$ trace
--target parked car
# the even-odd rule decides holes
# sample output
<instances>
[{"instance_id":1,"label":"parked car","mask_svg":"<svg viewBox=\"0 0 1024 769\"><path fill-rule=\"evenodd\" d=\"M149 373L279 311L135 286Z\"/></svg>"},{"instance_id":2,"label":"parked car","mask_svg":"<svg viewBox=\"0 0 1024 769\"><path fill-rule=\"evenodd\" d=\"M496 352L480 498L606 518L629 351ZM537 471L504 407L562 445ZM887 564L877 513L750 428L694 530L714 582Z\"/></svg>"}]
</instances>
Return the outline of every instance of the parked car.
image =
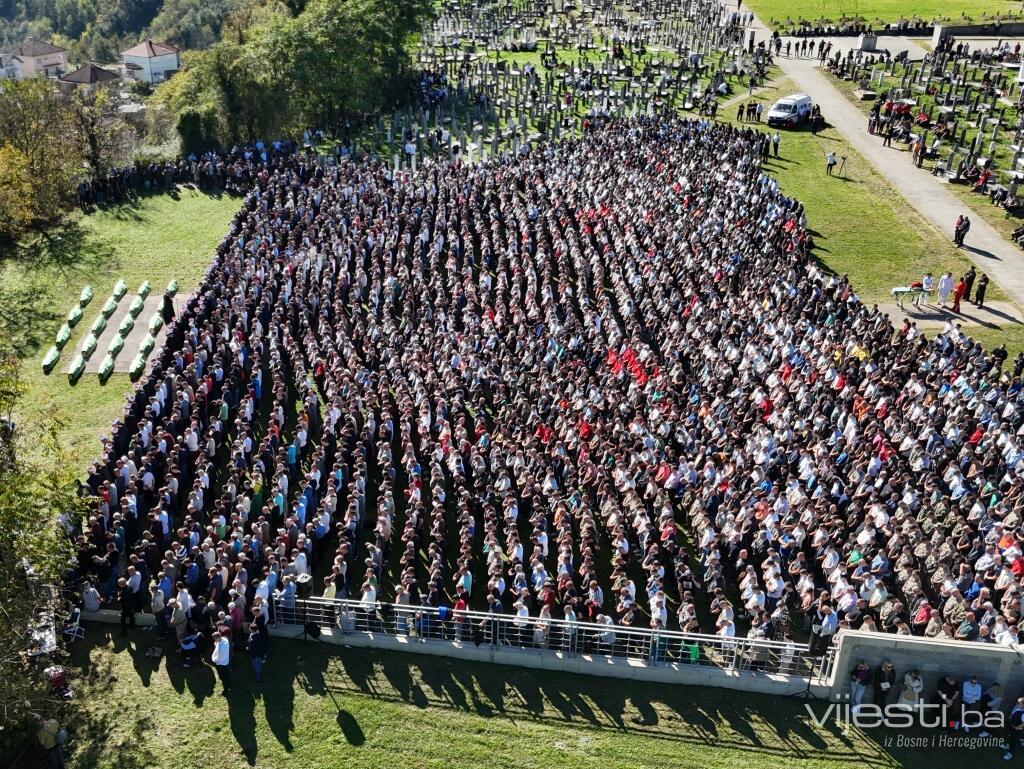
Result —
<instances>
[{"instance_id":1,"label":"parked car","mask_svg":"<svg viewBox=\"0 0 1024 769\"><path fill-rule=\"evenodd\" d=\"M812 109L812 102L809 96L802 94L793 94L780 99L768 110L767 121L769 127L796 128L811 117Z\"/></svg>"}]
</instances>

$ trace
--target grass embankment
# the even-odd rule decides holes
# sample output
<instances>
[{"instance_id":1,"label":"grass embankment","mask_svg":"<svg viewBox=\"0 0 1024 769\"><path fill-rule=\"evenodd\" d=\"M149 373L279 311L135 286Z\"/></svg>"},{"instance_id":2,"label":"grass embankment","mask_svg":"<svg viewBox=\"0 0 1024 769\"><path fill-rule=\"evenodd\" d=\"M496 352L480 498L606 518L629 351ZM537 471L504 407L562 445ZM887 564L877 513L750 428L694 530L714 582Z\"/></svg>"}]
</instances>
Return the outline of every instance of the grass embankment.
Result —
<instances>
[{"instance_id":1,"label":"grass embankment","mask_svg":"<svg viewBox=\"0 0 1024 769\"><path fill-rule=\"evenodd\" d=\"M783 192L804 202L809 226L815 237L818 259L833 272L848 274L859 297L866 303L892 303L890 288L918 279L928 271L937 276L948 270L960 276L973 264L967 256L952 245L949 235L938 230L911 206L834 128L826 128L814 136L808 130L781 131L780 158L772 158L764 170L778 178ZM1004 341L1012 354L1024 349L1024 325L1009 320L984 327L965 325L965 331L989 347ZM766 109L775 99L798 90L793 82L784 78L753 98L763 101ZM830 178L825 175L825 155L829 150L846 159L842 174ZM718 112L720 117L735 124L738 103L750 100L743 96ZM1007 301L1006 294L991 282L988 295L990 301ZM760 130L769 130L762 122Z\"/></svg>"},{"instance_id":2,"label":"grass embankment","mask_svg":"<svg viewBox=\"0 0 1024 769\"><path fill-rule=\"evenodd\" d=\"M71 458L83 466L98 452L98 438L121 413L124 395L132 388L127 374L115 374L102 386L96 374L85 373L74 387L67 382L66 369L91 323L119 278L125 279L131 295L145 279L154 287L146 309L153 308L170 279L177 279L181 293L189 293L198 283L241 200L230 196L213 197L185 187L173 195L155 195L76 217L67 225L24 239L18 246L0 252L0 283L12 306L5 309L1 332L9 336L22 360L22 376L26 390L16 416L22 425L38 424L52 406L66 423L63 433ZM93 287L94 295L50 376L42 374L41 362L55 334L85 285ZM134 351L124 350L121 355L134 355Z\"/></svg>"},{"instance_id":3,"label":"grass embankment","mask_svg":"<svg viewBox=\"0 0 1024 769\"><path fill-rule=\"evenodd\" d=\"M455 660L274 640L262 684L255 684L246 658L233 660L233 692L225 698L210 666L182 667L176 652L157 663L144 655L154 641L152 633L137 632L124 639L109 627L90 625L88 641L74 648L69 669L79 690L78 718L72 721L71 764L79 769L112 769L116 767L186 769L210 766L211 756L220 768L253 767L507 767L700 768L827 769L856 765L867 767L925 767L937 757L936 749L900 750L883 747L884 733L843 732L832 721L820 728L810 720L803 701L693 687L656 685L459 662ZM969 759L993 759L999 755L994 748L967 752L943 749L942 759L956 765Z\"/></svg>"}]
</instances>

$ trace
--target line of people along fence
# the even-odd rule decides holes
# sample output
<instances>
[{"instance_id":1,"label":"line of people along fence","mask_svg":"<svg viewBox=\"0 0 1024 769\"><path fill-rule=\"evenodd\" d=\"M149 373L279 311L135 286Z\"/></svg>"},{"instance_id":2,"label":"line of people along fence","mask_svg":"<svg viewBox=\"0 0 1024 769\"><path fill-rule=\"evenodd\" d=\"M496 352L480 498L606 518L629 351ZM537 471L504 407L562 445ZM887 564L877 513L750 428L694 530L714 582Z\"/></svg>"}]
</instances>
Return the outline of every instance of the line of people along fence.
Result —
<instances>
[{"instance_id":1,"label":"line of people along fence","mask_svg":"<svg viewBox=\"0 0 1024 769\"><path fill-rule=\"evenodd\" d=\"M527 650L577 657L625 659L654 668L685 665L712 667L729 672L752 671L791 676L823 682L830 679L834 647L821 657L810 654L806 646L793 641L774 641L629 627L475 611L456 611L447 607L414 606L312 597L271 603L274 624L331 629L331 634L402 637L423 644L471 645L506 650Z\"/></svg>"}]
</instances>

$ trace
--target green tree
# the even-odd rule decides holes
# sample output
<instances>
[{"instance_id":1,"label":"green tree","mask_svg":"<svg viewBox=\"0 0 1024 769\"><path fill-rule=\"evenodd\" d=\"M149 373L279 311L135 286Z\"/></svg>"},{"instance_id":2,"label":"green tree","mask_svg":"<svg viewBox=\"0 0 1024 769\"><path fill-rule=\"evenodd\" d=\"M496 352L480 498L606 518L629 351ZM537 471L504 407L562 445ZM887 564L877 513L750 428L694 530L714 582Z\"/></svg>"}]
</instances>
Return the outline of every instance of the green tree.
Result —
<instances>
[{"instance_id":1,"label":"green tree","mask_svg":"<svg viewBox=\"0 0 1024 769\"><path fill-rule=\"evenodd\" d=\"M7 82L0 91L0 145L8 145L22 155L33 186L32 209L32 222L39 223L53 221L62 214L84 172L82 165L83 156L77 140L68 102L48 81L38 79Z\"/></svg>"},{"instance_id":2,"label":"green tree","mask_svg":"<svg viewBox=\"0 0 1024 769\"><path fill-rule=\"evenodd\" d=\"M91 174L99 176L105 173L109 168L121 165L130 160L137 138L133 129L123 118L119 112L117 102L106 87L93 88L77 88L69 97L71 122L84 160Z\"/></svg>"},{"instance_id":3,"label":"green tree","mask_svg":"<svg viewBox=\"0 0 1024 769\"><path fill-rule=\"evenodd\" d=\"M13 734L18 726L29 726L32 712L53 710L57 704L43 675L42 666L29 660L27 654L32 644L31 629L42 611L51 614L57 627L61 626L65 614L57 596L49 587L59 585L72 559L72 544L61 522L82 516L83 504L76 492L73 463L68 462L58 436L60 424L52 414L38 433L24 434L12 427L11 416L22 389L18 376L20 364L12 351L5 346L0 351L0 523L0 590L5 599L0 604L0 673L5 684L0 689L0 722L5 728L5 734ZM39 440L47 457L44 463L26 459L25 445Z\"/></svg>"},{"instance_id":4,"label":"green tree","mask_svg":"<svg viewBox=\"0 0 1024 769\"><path fill-rule=\"evenodd\" d=\"M34 192L27 160L21 152L9 145L1 145L0 150L0 240L6 238L12 240L22 233L33 221L33 200Z\"/></svg>"}]
</instances>

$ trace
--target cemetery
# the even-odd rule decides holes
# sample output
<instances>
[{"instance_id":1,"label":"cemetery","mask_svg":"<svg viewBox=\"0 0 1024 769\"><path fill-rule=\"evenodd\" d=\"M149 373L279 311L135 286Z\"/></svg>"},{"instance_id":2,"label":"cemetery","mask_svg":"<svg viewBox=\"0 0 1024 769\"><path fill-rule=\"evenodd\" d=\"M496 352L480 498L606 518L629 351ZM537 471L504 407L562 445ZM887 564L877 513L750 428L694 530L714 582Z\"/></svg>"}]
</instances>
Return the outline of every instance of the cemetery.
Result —
<instances>
[{"instance_id":1,"label":"cemetery","mask_svg":"<svg viewBox=\"0 0 1024 769\"><path fill-rule=\"evenodd\" d=\"M945 181L971 191L970 199L992 203L980 209L995 219L1016 220L1024 215L1018 188L1024 176L1024 92L1022 88L1020 43L997 43L990 47L962 44L949 37L947 45L916 60L907 55L889 56L852 50L829 59L826 66L841 91L856 100L866 115L866 130L881 140L909 148L912 165Z\"/></svg>"},{"instance_id":2,"label":"cemetery","mask_svg":"<svg viewBox=\"0 0 1024 769\"><path fill-rule=\"evenodd\" d=\"M690 0L682 3L645 0L631 4L518 1L500 4L443 3L440 15L422 36L417 63L422 72L415 100L404 109L382 118L355 140L355 146L392 160L396 168L413 168L423 153L462 158L471 163L517 150L541 138L555 140L581 135L588 127L604 119L652 115L675 109L713 116L720 100L749 91L752 77L758 87L769 77L769 58L763 49L754 47L738 16L712 0Z\"/></svg>"},{"instance_id":3,"label":"cemetery","mask_svg":"<svg viewBox=\"0 0 1024 769\"><path fill-rule=\"evenodd\" d=\"M887 0L863 3L831 20L829 4L696 0L442 0L418 36L406 94L380 112L201 154L209 176L167 180L166 189L87 210L3 268L0 287L25 279L27 418L70 405L76 500L58 519L70 546L61 579L76 612L61 632L77 702L57 709L67 742L42 737L11 766L122 766L354 766L735 767L925 766L1015 756L1001 741L931 750L888 745L884 734L809 717L804 698L885 705L891 691L917 708L941 689L948 666L964 693L981 677L988 708L1014 714L1023 648L1021 555L1024 338L1017 283L986 275L985 225L948 232L890 183L863 143L907 146L906 171L980 206L1009 239L1024 215L1024 66L1017 42L922 41L940 18L991 17L989 0L910 4L907 19ZM822 82L864 118L854 137L837 109L822 109ZM952 277L933 292L931 272Z\"/></svg>"}]
</instances>

